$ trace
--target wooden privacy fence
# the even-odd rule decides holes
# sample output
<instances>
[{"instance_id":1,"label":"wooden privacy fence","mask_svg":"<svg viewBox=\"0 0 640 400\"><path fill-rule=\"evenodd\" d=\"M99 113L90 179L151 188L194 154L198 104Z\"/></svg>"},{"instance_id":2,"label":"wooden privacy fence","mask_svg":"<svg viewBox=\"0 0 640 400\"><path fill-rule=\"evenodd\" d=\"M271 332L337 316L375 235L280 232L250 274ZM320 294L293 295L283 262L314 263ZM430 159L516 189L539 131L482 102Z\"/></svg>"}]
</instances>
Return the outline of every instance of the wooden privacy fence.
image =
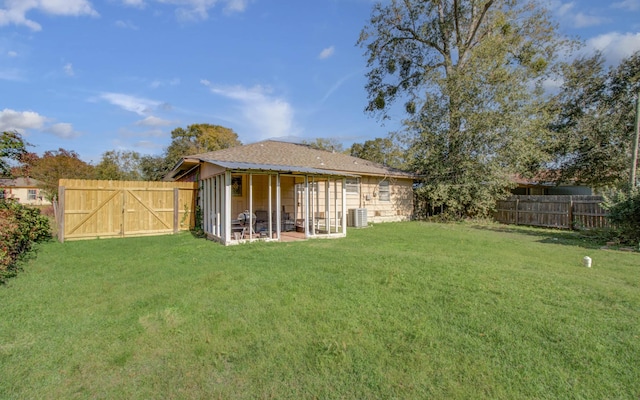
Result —
<instances>
[{"instance_id":1,"label":"wooden privacy fence","mask_svg":"<svg viewBox=\"0 0 640 400\"><path fill-rule=\"evenodd\" d=\"M194 225L195 218L194 214L197 183L189 182L102 181L91 180L60 179L59 184L59 196L56 217L58 225L58 237L61 242L65 240L153 235L174 233L180 230L187 230Z\"/></svg>"},{"instance_id":2,"label":"wooden privacy fence","mask_svg":"<svg viewBox=\"0 0 640 400\"><path fill-rule=\"evenodd\" d=\"M498 201L494 217L499 222L509 224L539 226L566 229L588 229L609 227L606 211L599 205L604 199L600 196L576 196L559 195L555 196L514 196L502 201Z\"/></svg>"}]
</instances>

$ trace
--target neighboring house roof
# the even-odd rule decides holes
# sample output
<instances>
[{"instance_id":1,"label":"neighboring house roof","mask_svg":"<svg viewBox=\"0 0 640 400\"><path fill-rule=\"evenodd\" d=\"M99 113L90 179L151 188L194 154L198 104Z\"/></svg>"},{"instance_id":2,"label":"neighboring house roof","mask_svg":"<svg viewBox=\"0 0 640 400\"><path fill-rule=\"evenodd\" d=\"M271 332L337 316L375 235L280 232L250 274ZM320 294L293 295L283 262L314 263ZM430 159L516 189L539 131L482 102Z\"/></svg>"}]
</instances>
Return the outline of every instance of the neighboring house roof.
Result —
<instances>
[{"instance_id":1,"label":"neighboring house roof","mask_svg":"<svg viewBox=\"0 0 640 400\"><path fill-rule=\"evenodd\" d=\"M318 173L338 173L344 175L362 175L385 176L404 178L416 178L415 174L386 166L370 161L350 156L345 154L316 149L308 145L270 140L239 146L212 152L187 156L183 158L183 163L195 160L216 164L226 168L235 169L250 169ZM168 175L171 177L176 176L175 169Z\"/></svg>"},{"instance_id":2,"label":"neighboring house roof","mask_svg":"<svg viewBox=\"0 0 640 400\"><path fill-rule=\"evenodd\" d=\"M37 188L40 183L39 181L31 178L19 177L17 178L0 178L0 188Z\"/></svg>"},{"instance_id":3,"label":"neighboring house roof","mask_svg":"<svg viewBox=\"0 0 640 400\"><path fill-rule=\"evenodd\" d=\"M535 186L544 187L567 186L586 187L590 187L590 186L575 181L563 182L559 182L560 174L557 170L548 170L540 172L531 178L527 178L517 174L513 176L513 180L518 186L525 187L531 187Z\"/></svg>"}]
</instances>

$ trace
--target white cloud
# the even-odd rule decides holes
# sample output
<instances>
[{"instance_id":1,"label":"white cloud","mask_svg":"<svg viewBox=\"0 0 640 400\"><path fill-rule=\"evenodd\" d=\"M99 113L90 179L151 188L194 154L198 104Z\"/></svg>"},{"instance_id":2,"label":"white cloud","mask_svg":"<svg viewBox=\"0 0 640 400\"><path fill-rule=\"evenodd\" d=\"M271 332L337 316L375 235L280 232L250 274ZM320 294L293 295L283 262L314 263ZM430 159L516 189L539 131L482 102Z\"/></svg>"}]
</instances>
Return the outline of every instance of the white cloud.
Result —
<instances>
[{"instance_id":1,"label":"white cloud","mask_svg":"<svg viewBox=\"0 0 640 400\"><path fill-rule=\"evenodd\" d=\"M10 109L5 109L0 112L0 131L17 131L24 134L26 130L38 130L50 133L62 139L68 139L76 137L79 135L73 128L70 123L56 123L51 125L47 125L50 121L50 119L33 111L17 111Z\"/></svg>"},{"instance_id":2,"label":"white cloud","mask_svg":"<svg viewBox=\"0 0 640 400\"><path fill-rule=\"evenodd\" d=\"M640 0L625 0L611 4L613 8L618 8L625 9L631 11L635 11L640 10Z\"/></svg>"},{"instance_id":3,"label":"white cloud","mask_svg":"<svg viewBox=\"0 0 640 400\"><path fill-rule=\"evenodd\" d=\"M26 14L30 11L34 10L56 16L82 16L86 15L95 17L99 16L88 0L5 0L5 8L0 8L0 26L9 25L22 25L27 27L34 31L39 31L43 28L40 24L27 18Z\"/></svg>"},{"instance_id":4,"label":"white cloud","mask_svg":"<svg viewBox=\"0 0 640 400\"><path fill-rule=\"evenodd\" d=\"M13 58L18 56L18 53L15 51L8 51L7 54L8 57Z\"/></svg>"},{"instance_id":5,"label":"white cloud","mask_svg":"<svg viewBox=\"0 0 640 400\"><path fill-rule=\"evenodd\" d=\"M144 8L146 5L144 1L145 0L124 0L122 1L124 5L129 6L140 8Z\"/></svg>"},{"instance_id":6,"label":"white cloud","mask_svg":"<svg viewBox=\"0 0 640 400\"><path fill-rule=\"evenodd\" d=\"M155 109L159 107L162 108L168 105L161 102L153 100L141 98L125 94L117 93L102 93L100 98L127 111L133 112L139 115L144 116L150 114Z\"/></svg>"},{"instance_id":7,"label":"white cloud","mask_svg":"<svg viewBox=\"0 0 640 400\"><path fill-rule=\"evenodd\" d=\"M10 69L0 69L0 80L15 81L26 81L23 71L18 69L12 68Z\"/></svg>"},{"instance_id":8,"label":"white cloud","mask_svg":"<svg viewBox=\"0 0 640 400\"><path fill-rule=\"evenodd\" d=\"M178 19L182 21L205 20L209 18L209 10L215 7L219 3L225 3L224 12L228 14L245 11L247 6L248 0L156 0L157 2L165 4L176 5L177 7L175 12Z\"/></svg>"},{"instance_id":9,"label":"white cloud","mask_svg":"<svg viewBox=\"0 0 640 400\"><path fill-rule=\"evenodd\" d=\"M132 22L128 20L125 21L121 20L117 20L115 23L116 27L124 29L138 30L139 28Z\"/></svg>"},{"instance_id":10,"label":"white cloud","mask_svg":"<svg viewBox=\"0 0 640 400\"><path fill-rule=\"evenodd\" d=\"M163 148L164 147L160 144L156 142L152 141L137 141L135 145L136 147L154 150L159 150Z\"/></svg>"},{"instance_id":11,"label":"white cloud","mask_svg":"<svg viewBox=\"0 0 640 400\"><path fill-rule=\"evenodd\" d=\"M70 76L74 76L75 74L73 67L71 63L67 63L63 68L64 71L66 75Z\"/></svg>"},{"instance_id":12,"label":"white cloud","mask_svg":"<svg viewBox=\"0 0 640 400\"><path fill-rule=\"evenodd\" d=\"M359 71L352 73L341 78L336 82L333 85L327 92L320 102L323 103L335 92L346 82L354 76L360 73L360 71Z\"/></svg>"},{"instance_id":13,"label":"white cloud","mask_svg":"<svg viewBox=\"0 0 640 400\"><path fill-rule=\"evenodd\" d=\"M323 49L320 53L318 57L320 59L326 59L330 57L334 54L335 50L334 46L330 46L330 47Z\"/></svg>"},{"instance_id":14,"label":"white cloud","mask_svg":"<svg viewBox=\"0 0 640 400\"><path fill-rule=\"evenodd\" d=\"M573 25L577 28L583 28L587 27L600 25L611 20L607 18L590 15L585 14L580 12L573 16Z\"/></svg>"},{"instance_id":15,"label":"white cloud","mask_svg":"<svg viewBox=\"0 0 640 400\"><path fill-rule=\"evenodd\" d=\"M153 126L151 127L167 126L172 124L172 121L162 119L158 117L153 116L149 116L141 120L136 122L135 125L142 126Z\"/></svg>"},{"instance_id":16,"label":"white cloud","mask_svg":"<svg viewBox=\"0 0 640 400\"><path fill-rule=\"evenodd\" d=\"M547 2L549 9L558 16L560 20L566 21L566 23L576 28L584 28L603 24L610 21L608 18L587 14L581 11L575 11L575 2L570 2L564 3L560 1L551 0Z\"/></svg>"},{"instance_id":17,"label":"white cloud","mask_svg":"<svg viewBox=\"0 0 640 400\"><path fill-rule=\"evenodd\" d=\"M564 16L566 15L572 10L575 5L572 1L568 3L564 3L552 4L551 7L556 9L555 12L560 16Z\"/></svg>"},{"instance_id":18,"label":"white cloud","mask_svg":"<svg viewBox=\"0 0 640 400\"><path fill-rule=\"evenodd\" d=\"M70 139L79 136L79 133L74 131L72 124L68 123L56 123L45 129L47 132L51 133L56 136L63 139Z\"/></svg>"},{"instance_id":19,"label":"white cloud","mask_svg":"<svg viewBox=\"0 0 640 400\"><path fill-rule=\"evenodd\" d=\"M244 12L247 6L247 0L228 0L225 8L225 12L229 13L238 12Z\"/></svg>"},{"instance_id":20,"label":"white cloud","mask_svg":"<svg viewBox=\"0 0 640 400\"><path fill-rule=\"evenodd\" d=\"M98 16L98 13L93 8L91 4L88 0L40 0L37 2L21 0L23 2L35 4L35 7L43 11L52 15L73 16L79 16L83 15Z\"/></svg>"},{"instance_id":21,"label":"white cloud","mask_svg":"<svg viewBox=\"0 0 640 400\"><path fill-rule=\"evenodd\" d=\"M0 131L8 131L15 130L22 133L27 129L41 129L47 121L47 118L33 111L17 111L5 108L4 110L0 111Z\"/></svg>"},{"instance_id":22,"label":"white cloud","mask_svg":"<svg viewBox=\"0 0 640 400\"><path fill-rule=\"evenodd\" d=\"M608 64L613 65L617 65L621 60L630 56L635 52L640 50L640 33L625 33L611 32L591 38L586 41L586 50L588 54L592 54L596 50L602 52Z\"/></svg>"},{"instance_id":23,"label":"white cloud","mask_svg":"<svg viewBox=\"0 0 640 400\"><path fill-rule=\"evenodd\" d=\"M162 80L155 80L151 82L150 87L155 89L164 86L175 86L179 85L181 81L180 80L179 78L175 78L173 79L164 81Z\"/></svg>"},{"instance_id":24,"label":"white cloud","mask_svg":"<svg viewBox=\"0 0 640 400\"><path fill-rule=\"evenodd\" d=\"M206 80L201 80L201 83L209 88L212 93L226 97L238 101L243 120L247 121L252 130L251 135L261 139L284 136L291 134L294 112L292 107L286 100L273 96L270 89L259 85L249 88L244 87L240 85L234 86L217 86L212 84Z\"/></svg>"}]
</instances>

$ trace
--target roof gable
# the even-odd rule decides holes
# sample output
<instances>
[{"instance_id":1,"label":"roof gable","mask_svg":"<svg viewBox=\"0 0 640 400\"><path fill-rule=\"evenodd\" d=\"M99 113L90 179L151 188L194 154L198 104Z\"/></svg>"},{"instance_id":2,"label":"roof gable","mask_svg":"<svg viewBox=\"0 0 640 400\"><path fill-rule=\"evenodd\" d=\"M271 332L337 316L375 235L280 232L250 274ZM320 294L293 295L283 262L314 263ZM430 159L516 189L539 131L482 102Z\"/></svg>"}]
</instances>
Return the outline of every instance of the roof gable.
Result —
<instances>
[{"instance_id":1,"label":"roof gable","mask_svg":"<svg viewBox=\"0 0 640 400\"><path fill-rule=\"evenodd\" d=\"M316 149L308 145L270 140L239 146L212 152L193 155L185 157L183 159L195 159L212 163L220 162L220 164L231 162L239 163L258 164L273 166L280 166L284 169L290 169L292 166L315 170L321 170L346 173L346 174L390 176L408 178L415 178L414 174L370 161L344 154Z\"/></svg>"}]
</instances>

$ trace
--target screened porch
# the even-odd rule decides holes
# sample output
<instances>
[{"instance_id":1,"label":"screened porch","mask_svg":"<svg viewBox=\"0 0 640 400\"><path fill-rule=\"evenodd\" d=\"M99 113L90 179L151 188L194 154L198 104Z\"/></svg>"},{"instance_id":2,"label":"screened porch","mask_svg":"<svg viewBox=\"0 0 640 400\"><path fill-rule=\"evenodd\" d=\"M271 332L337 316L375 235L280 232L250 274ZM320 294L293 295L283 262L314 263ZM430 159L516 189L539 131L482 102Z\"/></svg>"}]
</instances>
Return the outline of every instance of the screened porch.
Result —
<instances>
[{"instance_id":1,"label":"screened porch","mask_svg":"<svg viewBox=\"0 0 640 400\"><path fill-rule=\"evenodd\" d=\"M225 245L257 241L282 241L318 238L344 237L346 233L346 175L331 174L324 171L320 174L307 171L273 171L262 169L233 169L229 168L199 180L199 205L202 218L202 228L208 237Z\"/></svg>"}]
</instances>

